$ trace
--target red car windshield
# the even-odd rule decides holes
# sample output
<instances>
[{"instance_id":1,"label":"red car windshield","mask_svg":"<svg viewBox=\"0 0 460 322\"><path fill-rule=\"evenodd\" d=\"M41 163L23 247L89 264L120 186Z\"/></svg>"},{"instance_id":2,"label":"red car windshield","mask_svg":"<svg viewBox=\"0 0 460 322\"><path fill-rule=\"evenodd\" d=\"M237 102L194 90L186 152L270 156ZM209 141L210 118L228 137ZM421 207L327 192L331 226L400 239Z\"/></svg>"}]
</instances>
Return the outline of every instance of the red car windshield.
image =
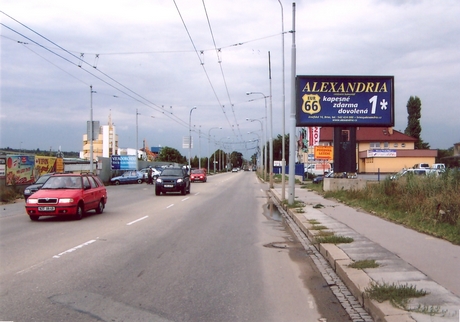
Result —
<instances>
[{"instance_id":1,"label":"red car windshield","mask_svg":"<svg viewBox=\"0 0 460 322\"><path fill-rule=\"evenodd\" d=\"M81 189L82 187L81 178L78 176L53 176L48 179L48 181L43 185L42 189Z\"/></svg>"}]
</instances>

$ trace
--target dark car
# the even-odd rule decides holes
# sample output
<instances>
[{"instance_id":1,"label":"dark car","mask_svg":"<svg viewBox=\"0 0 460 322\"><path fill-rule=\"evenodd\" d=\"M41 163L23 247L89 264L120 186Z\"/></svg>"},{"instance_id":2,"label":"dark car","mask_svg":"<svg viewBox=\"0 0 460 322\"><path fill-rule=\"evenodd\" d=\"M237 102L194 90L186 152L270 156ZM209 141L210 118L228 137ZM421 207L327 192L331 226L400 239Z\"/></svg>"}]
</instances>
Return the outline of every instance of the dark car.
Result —
<instances>
[{"instance_id":1,"label":"dark car","mask_svg":"<svg viewBox=\"0 0 460 322\"><path fill-rule=\"evenodd\" d=\"M36 221L42 216L60 216L67 217L72 216L79 220L83 217L83 214L90 210L95 210L96 214L101 214L105 207L107 200L107 192L105 186L98 177L91 174L52 174L40 190L31 195L26 202L26 212L29 216L31 220Z\"/></svg>"},{"instance_id":2,"label":"dark car","mask_svg":"<svg viewBox=\"0 0 460 322\"><path fill-rule=\"evenodd\" d=\"M314 184L318 184L322 182L326 176L326 178L327 178L332 176L333 172L332 171L324 175L319 175L315 177L312 181Z\"/></svg>"},{"instance_id":3,"label":"dark car","mask_svg":"<svg viewBox=\"0 0 460 322\"><path fill-rule=\"evenodd\" d=\"M190 177L186 168L165 168L157 179L155 185L155 194L160 195L161 193L172 192L179 192L183 195L190 193Z\"/></svg>"},{"instance_id":4,"label":"dark car","mask_svg":"<svg viewBox=\"0 0 460 322\"><path fill-rule=\"evenodd\" d=\"M23 193L25 201L27 201L28 197L40 189L43 185L49 178L52 174L53 173L48 173L41 175L35 182L35 183L25 188L24 193Z\"/></svg>"}]
</instances>

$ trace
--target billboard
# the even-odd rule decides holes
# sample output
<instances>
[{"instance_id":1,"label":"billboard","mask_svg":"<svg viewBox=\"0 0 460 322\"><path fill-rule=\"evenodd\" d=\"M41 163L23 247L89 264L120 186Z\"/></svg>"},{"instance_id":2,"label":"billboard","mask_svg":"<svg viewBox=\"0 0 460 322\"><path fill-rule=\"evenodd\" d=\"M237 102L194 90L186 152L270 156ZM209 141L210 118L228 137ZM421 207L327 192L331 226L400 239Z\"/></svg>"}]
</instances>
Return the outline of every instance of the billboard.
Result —
<instances>
[{"instance_id":1,"label":"billboard","mask_svg":"<svg viewBox=\"0 0 460 322\"><path fill-rule=\"evenodd\" d=\"M35 156L13 155L8 155L7 158L6 181L6 186L26 184L31 184L35 181L34 179L33 172L35 164Z\"/></svg>"},{"instance_id":2,"label":"billboard","mask_svg":"<svg viewBox=\"0 0 460 322\"><path fill-rule=\"evenodd\" d=\"M137 170L137 160L135 155L112 155L111 158L111 169L114 170Z\"/></svg>"},{"instance_id":3,"label":"billboard","mask_svg":"<svg viewBox=\"0 0 460 322\"><path fill-rule=\"evenodd\" d=\"M296 126L394 126L394 76L296 76Z\"/></svg>"},{"instance_id":4,"label":"billboard","mask_svg":"<svg viewBox=\"0 0 460 322\"><path fill-rule=\"evenodd\" d=\"M327 160L333 160L333 146L315 146L314 149L314 158L320 160L320 159Z\"/></svg>"}]
</instances>

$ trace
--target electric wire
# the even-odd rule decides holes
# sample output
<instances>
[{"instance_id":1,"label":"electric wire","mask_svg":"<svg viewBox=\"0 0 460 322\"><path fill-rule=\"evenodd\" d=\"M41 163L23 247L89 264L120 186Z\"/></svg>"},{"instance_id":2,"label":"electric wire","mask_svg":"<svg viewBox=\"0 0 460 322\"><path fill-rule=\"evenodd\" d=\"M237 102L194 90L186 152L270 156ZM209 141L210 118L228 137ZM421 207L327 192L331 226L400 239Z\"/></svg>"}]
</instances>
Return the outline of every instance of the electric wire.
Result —
<instances>
[{"instance_id":1,"label":"electric wire","mask_svg":"<svg viewBox=\"0 0 460 322\"><path fill-rule=\"evenodd\" d=\"M205 74L209 84L210 84L212 91L217 101L219 106L220 106L230 128L235 136L236 136L234 129L231 123L225 110L224 106L220 101L213 84L206 69L193 40L183 17L177 4L175 0L173 0L174 3L177 11L179 15L186 32L191 42L200 63Z\"/></svg>"},{"instance_id":2,"label":"electric wire","mask_svg":"<svg viewBox=\"0 0 460 322\"><path fill-rule=\"evenodd\" d=\"M242 135L240 129L239 124L237 120L233 104L230 95L226 79L223 69L222 64L222 60L219 54L221 51L220 47L218 50L216 43L213 31L211 25L205 2L206 1L202 0L202 2L206 17L209 29L212 39L217 58L225 88L230 105L233 115L235 123L237 126L239 137L242 141Z\"/></svg>"},{"instance_id":3,"label":"electric wire","mask_svg":"<svg viewBox=\"0 0 460 322\"><path fill-rule=\"evenodd\" d=\"M87 65L93 67L93 71L94 69L109 79L140 98L137 98L123 90L117 87L86 69L82 68L82 66L77 64L65 57L42 45L34 40L6 25L2 23L0 23L4 27L26 39L40 47L64 60L69 63L82 69L82 70L96 78L102 82L115 89L134 100L154 110L161 112L177 123L185 127L188 127L188 123L180 118L173 114L169 115L165 113L160 106L154 103L137 93L127 87L99 69L95 68L88 63L54 42L30 28L24 24L2 11L0 12L19 24L35 34L49 42L66 53L70 55L80 61L82 61ZM25 43L18 41L18 43L25 45ZM148 102L149 104L145 103Z\"/></svg>"}]
</instances>

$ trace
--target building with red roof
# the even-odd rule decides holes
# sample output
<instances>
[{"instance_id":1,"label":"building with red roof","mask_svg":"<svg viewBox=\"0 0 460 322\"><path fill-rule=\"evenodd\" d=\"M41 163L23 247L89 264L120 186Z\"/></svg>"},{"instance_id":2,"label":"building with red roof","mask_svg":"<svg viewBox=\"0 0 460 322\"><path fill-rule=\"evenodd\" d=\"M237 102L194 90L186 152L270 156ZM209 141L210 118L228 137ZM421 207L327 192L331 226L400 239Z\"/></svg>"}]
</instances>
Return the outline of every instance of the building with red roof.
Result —
<instances>
[{"instance_id":1,"label":"building with red roof","mask_svg":"<svg viewBox=\"0 0 460 322\"><path fill-rule=\"evenodd\" d=\"M403 168L410 168L417 164L423 163L434 164L438 151L433 149L415 149L415 144L417 139L395 130L390 127L357 127L356 136L357 173L392 173L400 171ZM334 131L334 127L321 127L320 132L319 145L324 146L333 146ZM300 161L304 163L321 162L325 162L320 160L312 160L312 155L314 155L314 147L309 147L308 152L304 152L299 154ZM333 160L328 161L333 163Z\"/></svg>"}]
</instances>

